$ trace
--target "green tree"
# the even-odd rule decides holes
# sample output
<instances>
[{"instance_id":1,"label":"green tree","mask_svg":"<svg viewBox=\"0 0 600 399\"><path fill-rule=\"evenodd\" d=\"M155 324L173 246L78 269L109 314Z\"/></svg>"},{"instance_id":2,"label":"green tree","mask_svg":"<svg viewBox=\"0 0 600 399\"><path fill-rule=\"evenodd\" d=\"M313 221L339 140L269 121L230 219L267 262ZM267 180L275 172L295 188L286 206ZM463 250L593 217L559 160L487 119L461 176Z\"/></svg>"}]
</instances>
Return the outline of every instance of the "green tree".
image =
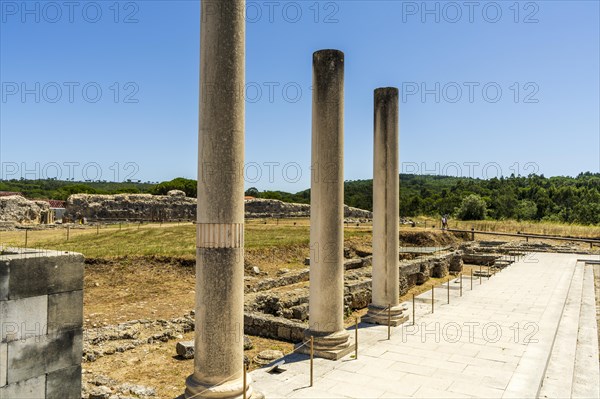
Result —
<instances>
[{"instance_id":1,"label":"green tree","mask_svg":"<svg viewBox=\"0 0 600 399\"><path fill-rule=\"evenodd\" d=\"M151 193L157 195L166 195L168 191L175 190L180 190L186 193L187 197L197 197L197 184L196 180L187 179L179 177L172 180L160 183L153 188Z\"/></svg>"},{"instance_id":2,"label":"green tree","mask_svg":"<svg viewBox=\"0 0 600 399\"><path fill-rule=\"evenodd\" d=\"M245 191L245 195L247 196L251 196L257 198L260 196L260 193L258 189L254 187L252 187Z\"/></svg>"},{"instance_id":3,"label":"green tree","mask_svg":"<svg viewBox=\"0 0 600 399\"><path fill-rule=\"evenodd\" d=\"M487 212L487 207L485 202L478 194L472 194L465 197L462 201L460 206L457 211L457 217L462 220L484 220Z\"/></svg>"},{"instance_id":4,"label":"green tree","mask_svg":"<svg viewBox=\"0 0 600 399\"><path fill-rule=\"evenodd\" d=\"M536 219L538 210L536 203L530 200L523 200L518 203L515 213L518 220L531 220Z\"/></svg>"}]
</instances>

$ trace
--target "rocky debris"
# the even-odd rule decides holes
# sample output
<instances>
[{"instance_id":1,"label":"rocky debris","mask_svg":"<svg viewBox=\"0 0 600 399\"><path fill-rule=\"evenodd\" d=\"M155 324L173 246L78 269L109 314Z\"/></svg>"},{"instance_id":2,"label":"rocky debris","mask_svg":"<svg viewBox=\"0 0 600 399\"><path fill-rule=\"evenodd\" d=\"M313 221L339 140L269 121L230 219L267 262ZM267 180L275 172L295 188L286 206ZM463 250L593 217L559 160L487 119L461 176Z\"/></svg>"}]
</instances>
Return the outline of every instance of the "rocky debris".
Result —
<instances>
[{"instance_id":1,"label":"rocky debris","mask_svg":"<svg viewBox=\"0 0 600 399\"><path fill-rule=\"evenodd\" d=\"M304 321L308 320L309 312L308 303L303 304L294 306L289 309L291 312L291 318L302 321Z\"/></svg>"},{"instance_id":2,"label":"rocky debris","mask_svg":"<svg viewBox=\"0 0 600 399\"><path fill-rule=\"evenodd\" d=\"M294 284L305 281L308 281L309 277L309 273L308 269L297 271L289 271L279 277L269 278L264 278L259 281L253 282L253 284L248 283L245 287L245 292L257 292L269 290L275 288L289 285Z\"/></svg>"},{"instance_id":3,"label":"rocky debris","mask_svg":"<svg viewBox=\"0 0 600 399\"><path fill-rule=\"evenodd\" d=\"M244 335L244 347L243 345L244 350L248 350L253 349L254 346L251 340L248 336Z\"/></svg>"},{"instance_id":4,"label":"rocky debris","mask_svg":"<svg viewBox=\"0 0 600 399\"><path fill-rule=\"evenodd\" d=\"M91 374L84 371L82 374L82 399L144 399L156 397L156 391L154 388L128 383L120 383L106 376L98 374Z\"/></svg>"},{"instance_id":5,"label":"rocky debris","mask_svg":"<svg viewBox=\"0 0 600 399\"><path fill-rule=\"evenodd\" d=\"M167 192L167 196L176 197L186 197L186 193L184 191L178 190L171 190Z\"/></svg>"},{"instance_id":6,"label":"rocky debris","mask_svg":"<svg viewBox=\"0 0 600 399\"><path fill-rule=\"evenodd\" d=\"M270 292L249 296L248 300L246 300L245 309L249 311L258 311L264 313L287 318L293 318L293 312L289 308L308 302L308 290L301 288L294 289L284 292Z\"/></svg>"},{"instance_id":7,"label":"rocky debris","mask_svg":"<svg viewBox=\"0 0 600 399\"><path fill-rule=\"evenodd\" d=\"M284 355L282 351L278 350L267 350L260 352L253 360L253 362L259 365L263 366L269 364L278 359L282 358Z\"/></svg>"},{"instance_id":8,"label":"rocky debris","mask_svg":"<svg viewBox=\"0 0 600 399\"><path fill-rule=\"evenodd\" d=\"M355 251L351 248L347 247L344 247L344 258L347 259L351 259L355 257L356 255Z\"/></svg>"},{"instance_id":9,"label":"rocky debris","mask_svg":"<svg viewBox=\"0 0 600 399\"><path fill-rule=\"evenodd\" d=\"M195 348L193 339L189 341L183 341L177 342L176 347L176 351L177 355L178 355L184 359L192 359L194 356L194 352Z\"/></svg>"},{"instance_id":10,"label":"rocky debris","mask_svg":"<svg viewBox=\"0 0 600 399\"><path fill-rule=\"evenodd\" d=\"M310 264L310 258L308 257L307 256L304 260L304 265L309 266Z\"/></svg>"},{"instance_id":11,"label":"rocky debris","mask_svg":"<svg viewBox=\"0 0 600 399\"><path fill-rule=\"evenodd\" d=\"M195 352L195 344L193 339L189 341L181 341L177 342L176 347L176 351L177 355L184 359L193 359ZM254 346L251 340L248 336L244 335L244 347L243 345L244 350L251 350Z\"/></svg>"},{"instance_id":12,"label":"rocky debris","mask_svg":"<svg viewBox=\"0 0 600 399\"><path fill-rule=\"evenodd\" d=\"M430 271L432 277L437 278L442 278L448 275L449 263L449 259L447 258L438 258L433 260L433 267Z\"/></svg>"},{"instance_id":13,"label":"rocky debris","mask_svg":"<svg viewBox=\"0 0 600 399\"><path fill-rule=\"evenodd\" d=\"M256 275L260 275L261 273L260 269L258 268L260 267L254 266L252 268L252 272Z\"/></svg>"},{"instance_id":14,"label":"rocky debris","mask_svg":"<svg viewBox=\"0 0 600 399\"><path fill-rule=\"evenodd\" d=\"M290 272L290 269L284 268L277 270L277 275L280 276L284 275Z\"/></svg>"},{"instance_id":15,"label":"rocky debris","mask_svg":"<svg viewBox=\"0 0 600 399\"><path fill-rule=\"evenodd\" d=\"M101 386L97 387L94 387L89 394L89 399L108 399L112 394L112 390L106 386Z\"/></svg>"},{"instance_id":16,"label":"rocky debris","mask_svg":"<svg viewBox=\"0 0 600 399\"><path fill-rule=\"evenodd\" d=\"M372 251L363 250L356 248L354 250L357 256L359 257L363 257L372 256Z\"/></svg>"},{"instance_id":17,"label":"rocky debris","mask_svg":"<svg viewBox=\"0 0 600 399\"><path fill-rule=\"evenodd\" d=\"M449 271L453 273L458 273L462 272L463 268L463 260L460 252L456 251L454 252L453 252L449 260Z\"/></svg>"},{"instance_id":18,"label":"rocky debris","mask_svg":"<svg viewBox=\"0 0 600 399\"><path fill-rule=\"evenodd\" d=\"M83 218L90 220L103 220L112 221L119 220L150 221L169 221L182 220L191 221L196 219L196 199L186 197L184 192L177 190L171 190L168 195L134 194L101 195L91 194L74 194L67 199L65 216L73 221Z\"/></svg>"},{"instance_id":19,"label":"rocky debris","mask_svg":"<svg viewBox=\"0 0 600 399\"><path fill-rule=\"evenodd\" d=\"M350 270L364 267L369 266L372 264L372 256L362 258L350 259L344 261L344 266L345 270Z\"/></svg>"},{"instance_id":20,"label":"rocky debris","mask_svg":"<svg viewBox=\"0 0 600 399\"><path fill-rule=\"evenodd\" d=\"M430 268L427 267L427 264L422 264L421 266L420 264L419 272L416 273L416 285L421 285L425 283L430 277Z\"/></svg>"},{"instance_id":21,"label":"rocky debris","mask_svg":"<svg viewBox=\"0 0 600 399\"><path fill-rule=\"evenodd\" d=\"M194 330L194 316L192 311L183 317L170 320L134 320L114 326L108 326L96 328L89 328L84 331L83 358L83 362L93 362L102 357L132 350L141 345L159 343L181 338L183 334Z\"/></svg>"},{"instance_id":22,"label":"rocky debris","mask_svg":"<svg viewBox=\"0 0 600 399\"><path fill-rule=\"evenodd\" d=\"M29 224L34 224L47 223L51 211L50 209L50 205L47 201L29 200L19 195L13 195L0 197L0 222L6 223Z\"/></svg>"}]
</instances>

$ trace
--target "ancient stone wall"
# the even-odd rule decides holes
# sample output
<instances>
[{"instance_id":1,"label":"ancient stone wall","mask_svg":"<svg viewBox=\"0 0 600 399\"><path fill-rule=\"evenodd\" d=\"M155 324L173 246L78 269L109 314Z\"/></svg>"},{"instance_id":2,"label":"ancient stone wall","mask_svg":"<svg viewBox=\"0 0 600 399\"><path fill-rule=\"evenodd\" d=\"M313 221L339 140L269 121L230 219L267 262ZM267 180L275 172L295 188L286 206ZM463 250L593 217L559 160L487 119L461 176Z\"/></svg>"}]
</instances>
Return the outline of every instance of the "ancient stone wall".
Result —
<instances>
[{"instance_id":1,"label":"ancient stone wall","mask_svg":"<svg viewBox=\"0 0 600 399\"><path fill-rule=\"evenodd\" d=\"M90 221L191 221L196 219L196 199L186 197L184 192L177 190L172 190L165 196L154 196L150 194L125 194L111 195L77 194L69 196L66 205L66 217L72 220L84 218Z\"/></svg>"},{"instance_id":2,"label":"ancient stone wall","mask_svg":"<svg viewBox=\"0 0 600 399\"><path fill-rule=\"evenodd\" d=\"M299 217L310 217L310 204L286 203L278 200L266 199L257 199L249 200L245 202L245 214L246 218L267 218L278 217L282 218ZM344 205L344 218L372 219L372 212Z\"/></svg>"},{"instance_id":3,"label":"ancient stone wall","mask_svg":"<svg viewBox=\"0 0 600 399\"><path fill-rule=\"evenodd\" d=\"M165 196L155 196L148 194L128 194L110 195L76 194L69 197L66 206L66 216L74 221L84 217L91 221L180 221L191 221L196 219L196 199L185 197L184 193L174 189ZM310 217L310 205L306 204L286 203L278 200L264 199L252 199L245 202L245 218L279 218ZM371 212L346 206L344 210L345 218L362 219L370 219L372 216Z\"/></svg>"},{"instance_id":4,"label":"ancient stone wall","mask_svg":"<svg viewBox=\"0 0 600 399\"><path fill-rule=\"evenodd\" d=\"M271 289L308 280L309 270L304 269L287 273L279 277L267 279L251 284L247 280L244 310L245 333L249 334L295 342L301 341L303 336L303 330L308 327L308 307L309 289L305 287L285 291ZM462 269L461 251L454 252L428 256L399 262L399 287L400 295L405 295L412 286L424 284L430 277L445 277L450 270L456 272ZM345 269L344 296L344 310L346 314L352 311L365 308L371 303L372 295L371 255L361 258L345 259L344 264Z\"/></svg>"},{"instance_id":5,"label":"ancient stone wall","mask_svg":"<svg viewBox=\"0 0 600 399\"><path fill-rule=\"evenodd\" d=\"M49 203L46 201L30 200L18 195L11 196L0 197L0 222L23 224L34 224L47 223L51 212Z\"/></svg>"},{"instance_id":6,"label":"ancient stone wall","mask_svg":"<svg viewBox=\"0 0 600 399\"><path fill-rule=\"evenodd\" d=\"M291 342L299 342L303 339L304 331L307 327L307 324L302 323L295 321L286 319L282 317L277 317L267 314L256 312L244 312L244 332L247 334L276 339L279 339Z\"/></svg>"},{"instance_id":7,"label":"ancient stone wall","mask_svg":"<svg viewBox=\"0 0 600 399\"><path fill-rule=\"evenodd\" d=\"M81 396L82 331L83 319L83 255L54 251L22 250L0 250L0 318L1 322L0 359L0 398L20 399L51 398L75 398Z\"/></svg>"}]
</instances>

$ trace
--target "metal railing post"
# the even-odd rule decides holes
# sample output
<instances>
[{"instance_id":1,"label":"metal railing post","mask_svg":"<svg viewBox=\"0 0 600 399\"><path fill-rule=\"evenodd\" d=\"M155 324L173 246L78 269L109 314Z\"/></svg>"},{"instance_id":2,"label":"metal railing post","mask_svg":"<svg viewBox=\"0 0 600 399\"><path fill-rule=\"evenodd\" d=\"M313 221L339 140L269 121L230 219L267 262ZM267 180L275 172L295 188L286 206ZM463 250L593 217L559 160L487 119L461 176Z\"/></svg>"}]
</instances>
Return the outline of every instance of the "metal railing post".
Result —
<instances>
[{"instance_id":1,"label":"metal railing post","mask_svg":"<svg viewBox=\"0 0 600 399\"><path fill-rule=\"evenodd\" d=\"M391 338L391 304L389 304L388 307L388 340L392 339Z\"/></svg>"},{"instance_id":2,"label":"metal railing post","mask_svg":"<svg viewBox=\"0 0 600 399\"><path fill-rule=\"evenodd\" d=\"M449 278L447 282L447 302L449 305L450 301L450 284L451 278Z\"/></svg>"},{"instance_id":3,"label":"metal railing post","mask_svg":"<svg viewBox=\"0 0 600 399\"><path fill-rule=\"evenodd\" d=\"M243 399L246 399L247 397L247 367L244 361L243 366Z\"/></svg>"},{"instance_id":4,"label":"metal railing post","mask_svg":"<svg viewBox=\"0 0 600 399\"><path fill-rule=\"evenodd\" d=\"M412 294L412 302L413 318L413 327L416 323L415 310L415 294Z\"/></svg>"},{"instance_id":5,"label":"metal railing post","mask_svg":"<svg viewBox=\"0 0 600 399\"><path fill-rule=\"evenodd\" d=\"M355 319L355 359L358 359L358 329L359 319L357 316Z\"/></svg>"},{"instance_id":6,"label":"metal railing post","mask_svg":"<svg viewBox=\"0 0 600 399\"><path fill-rule=\"evenodd\" d=\"M310 338L310 385L312 388L313 384L313 378L314 364L313 366L314 358L314 338L312 335Z\"/></svg>"}]
</instances>

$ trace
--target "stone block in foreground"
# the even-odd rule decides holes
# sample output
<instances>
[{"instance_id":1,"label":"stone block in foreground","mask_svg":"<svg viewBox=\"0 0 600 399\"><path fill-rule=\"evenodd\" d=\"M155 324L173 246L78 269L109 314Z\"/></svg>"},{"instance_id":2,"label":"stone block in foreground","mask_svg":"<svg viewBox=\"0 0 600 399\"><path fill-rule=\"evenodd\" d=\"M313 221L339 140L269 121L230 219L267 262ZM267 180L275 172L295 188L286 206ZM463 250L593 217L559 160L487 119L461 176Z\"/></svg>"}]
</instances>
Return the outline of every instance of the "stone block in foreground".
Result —
<instances>
[{"instance_id":1,"label":"stone block in foreground","mask_svg":"<svg viewBox=\"0 0 600 399\"><path fill-rule=\"evenodd\" d=\"M58 398L65 399L81 397L81 374L83 310L83 287L84 259L81 254L68 252L35 249L7 248L0 247L0 399Z\"/></svg>"}]
</instances>

